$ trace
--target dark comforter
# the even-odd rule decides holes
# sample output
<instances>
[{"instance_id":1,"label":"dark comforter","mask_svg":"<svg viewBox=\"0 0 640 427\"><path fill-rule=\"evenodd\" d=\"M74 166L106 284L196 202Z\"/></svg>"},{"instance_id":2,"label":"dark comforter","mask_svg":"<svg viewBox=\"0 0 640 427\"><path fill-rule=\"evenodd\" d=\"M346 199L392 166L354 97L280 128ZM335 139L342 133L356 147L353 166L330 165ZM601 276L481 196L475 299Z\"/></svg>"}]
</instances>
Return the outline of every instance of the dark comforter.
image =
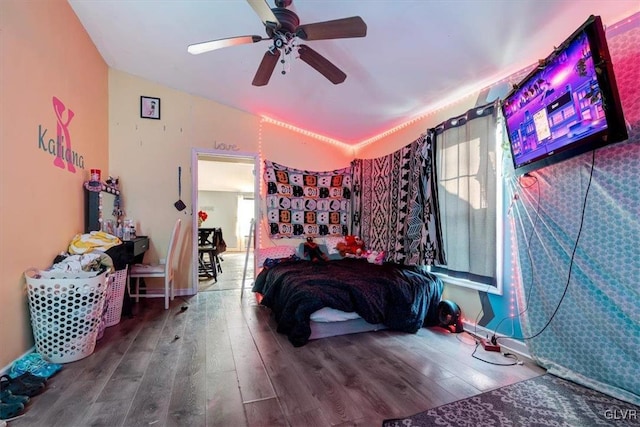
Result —
<instances>
[{"instance_id":1,"label":"dark comforter","mask_svg":"<svg viewBox=\"0 0 640 427\"><path fill-rule=\"evenodd\" d=\"M390 329L415 333L423 326L437 325L437 306L440 300L443 286L442 281L422 267L406 266L388 263L382 265L370 264L365 260L348 258L328 262L290 261L282 262L268 269L262 270L256 279L253 290L263 295L262 304L272 309L278 324L278 332L286 334L294 346L302 346L307 342L311 333L309 315L325 306L347 312L355 312L371 324L382 323Z\"/></svg>"}]
</instances>

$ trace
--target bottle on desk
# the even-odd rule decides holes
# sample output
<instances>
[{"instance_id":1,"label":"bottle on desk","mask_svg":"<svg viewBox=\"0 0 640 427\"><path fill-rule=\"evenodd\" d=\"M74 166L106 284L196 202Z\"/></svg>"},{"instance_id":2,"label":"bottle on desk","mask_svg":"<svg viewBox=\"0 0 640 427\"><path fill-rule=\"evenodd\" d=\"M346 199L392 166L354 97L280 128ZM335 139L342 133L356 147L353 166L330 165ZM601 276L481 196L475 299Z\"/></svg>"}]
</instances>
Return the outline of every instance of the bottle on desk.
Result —
<instances>
[{"instance_id":1,"label":"bottle on desk","mask_svg":"<svg viewBox=\"0 0 640 427\"><path fill-rule=\"evenodd\" d=\"M136 238L137 236L136 228L136 224L135 220L131 220L130 225L131 225L130 230L131 238L132 240Z\"/></svg>"},{"instance_id":2,"label":"bottle on desk","mask_svg":"<svg viewBox=\"0 0 640 427\"><path fill-rule=\"evenodd\" d=\"M133 240L136 238L135 220L128 219L124 221L124 224L122 232L123 235L122 240L126 241Z\"/></svg>"}]
</instances>

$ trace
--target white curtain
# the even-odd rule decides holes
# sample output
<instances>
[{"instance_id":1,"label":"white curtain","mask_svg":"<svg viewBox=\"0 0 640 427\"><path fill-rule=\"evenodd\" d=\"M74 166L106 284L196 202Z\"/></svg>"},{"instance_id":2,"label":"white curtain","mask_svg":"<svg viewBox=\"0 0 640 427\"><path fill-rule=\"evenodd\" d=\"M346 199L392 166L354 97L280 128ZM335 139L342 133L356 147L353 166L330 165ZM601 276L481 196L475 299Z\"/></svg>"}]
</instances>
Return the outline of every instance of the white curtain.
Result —
<instances>
[{"instance_id":1,"label":"white curtain","mask_svg":"<svg viewBox=\"0 0 640 427\"><path fill-rule=\"evenodd\" d=\"M448 263L437 267L433 270L455 277L496 286L496 176L497 172L496 149L496 105L492 104L471 109L463 115L446 121L436 128L436 166L438 186L438 193L444 250Z\"/></svg>"}]
</instances>

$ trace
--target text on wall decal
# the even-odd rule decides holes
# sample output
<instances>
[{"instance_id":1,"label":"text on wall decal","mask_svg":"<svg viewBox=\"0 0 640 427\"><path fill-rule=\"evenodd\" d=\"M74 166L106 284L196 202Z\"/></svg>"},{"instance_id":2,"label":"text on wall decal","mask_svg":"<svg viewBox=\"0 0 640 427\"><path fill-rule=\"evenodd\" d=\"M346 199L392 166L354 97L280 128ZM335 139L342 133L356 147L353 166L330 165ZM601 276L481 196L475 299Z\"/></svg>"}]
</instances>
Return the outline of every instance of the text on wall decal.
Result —
<instances>
[{"instance_id":1,"label":"text on wall decal","mask_svg":"<svg viewBox=\"0 0 640 427\"><path fill-rule=\"evenodd\" d=\"M76 166L84 170L84 157L73 150L71 144L71 138L69 128L70 123L74 116L74 112L70 109L67 109L63 102L54 96L52 99L53 107L57 119L56 128L56 137L47 139L47 135L48 129L38 125L38 147L44 151L54 156L54 165L63 169L66 167L69 172L76 173ZM66 121L63 117L66 109Z\"/></svg>"},{"instance_id":2,"label":"text on wall decal","mask_svg":"<svg viewBox=\"0 0 640 427\"><path fill-rule=\"evenodd\" d=\"M238 147L234 144L219 143L218 141L214 141L213 144L213 148L217 150L235 151L239 151L239 147Z\"/></svg>"}]
</instances>

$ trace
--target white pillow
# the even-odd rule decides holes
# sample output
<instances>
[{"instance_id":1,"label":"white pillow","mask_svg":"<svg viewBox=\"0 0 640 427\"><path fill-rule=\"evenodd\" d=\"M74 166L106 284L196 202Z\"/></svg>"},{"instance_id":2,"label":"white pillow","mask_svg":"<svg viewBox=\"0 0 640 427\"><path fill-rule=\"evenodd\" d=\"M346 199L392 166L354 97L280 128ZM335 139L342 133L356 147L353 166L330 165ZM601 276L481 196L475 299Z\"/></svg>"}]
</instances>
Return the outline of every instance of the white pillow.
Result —
<instances>
[{"instance_id":1,"label":"white pillow","mask_svg":"<svg viewBox=\"0 0 640 427\"><path fill-rule=\"evenodd\" d=\"M295 254L296 248L292 246L284 246L277 246L262 248L258 249L258 267L262 267L266 258L275 259L288 258Z\"/></svg>"},{"instance_id":2,"label":"white pillow","mask_svg":"<svg viewBox=\"0 0 640 427\"><path fill-rule=\"evenodd\" d=\"M339 252L336 248L337 244L341 242L344 242L344 237L334 236L328 236L324 238L324 239L327 250L330 255L334 255L339 253Z\"/></svg>"}]
</instances>

